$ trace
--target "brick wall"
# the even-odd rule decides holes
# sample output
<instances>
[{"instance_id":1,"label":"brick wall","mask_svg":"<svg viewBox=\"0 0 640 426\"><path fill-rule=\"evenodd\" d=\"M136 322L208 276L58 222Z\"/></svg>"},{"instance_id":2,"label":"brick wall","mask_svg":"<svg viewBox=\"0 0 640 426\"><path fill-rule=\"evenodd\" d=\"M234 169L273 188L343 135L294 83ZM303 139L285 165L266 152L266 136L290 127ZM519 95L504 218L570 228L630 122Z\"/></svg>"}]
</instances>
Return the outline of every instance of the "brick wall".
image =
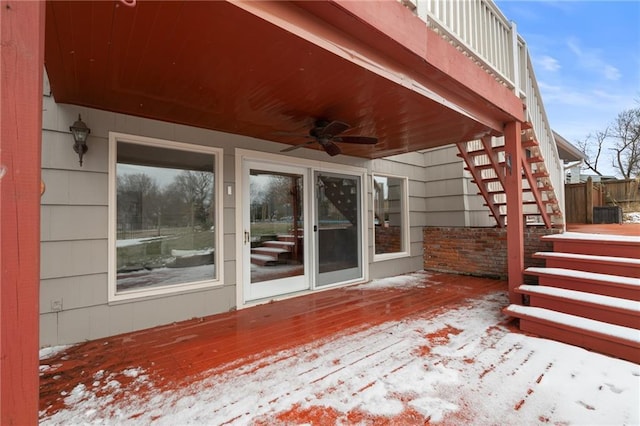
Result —
<instances>
[{"instance_id":1,"label":"brick wall","mask_svg":"<svg viewBox=\"0 0 640 426\"><path fill-rule=\"evenodd\" d=\"M503 228L428 227L427 227L424 230L424 269L433 271L507 279L507 231ZM524 234L525 246L525 267L534 266L544 266L544 260L534 259L530 256L537 251L552 251L552 243L544 242L539 239L544 235L560 233L560 229L531 228L525 228ZM531 283L536 281L534 277L525 277L525 281Z\"/></svg>"},{"instance_id":2,"label":"brick wall","mask_svg":"<svg viewBox=\"0 0 640 426\"><path fill-rule=\"evenodd\" d=\"M375 226L375 250L376 254L395 253L402 251L401 238L401 227L397 226L390 226L386 227L382 226Z\"/></svg>"}]
</instances>

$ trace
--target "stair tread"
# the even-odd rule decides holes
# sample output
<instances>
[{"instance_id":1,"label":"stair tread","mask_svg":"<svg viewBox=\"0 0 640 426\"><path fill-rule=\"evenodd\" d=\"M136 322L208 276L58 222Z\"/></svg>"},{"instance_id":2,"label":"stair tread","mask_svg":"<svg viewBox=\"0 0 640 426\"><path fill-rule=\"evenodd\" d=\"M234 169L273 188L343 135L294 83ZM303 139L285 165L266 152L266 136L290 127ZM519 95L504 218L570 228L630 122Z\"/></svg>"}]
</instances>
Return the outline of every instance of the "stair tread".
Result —
<instances>
[{"instance_id":1,"label":"stair tread","mask_svg":"<svg viewBox=\"0 0 640 426\"><path fill-rule=\"evenodd\" d=\"M263 243L266 247L269 244L285 246L291 246L291 247L295 245L295 243L291 241L277 241L273 240L275 241L266 241Z\"/></svg>"},{"instance_id":2,"label":"stair tread","mask_svg":"<svg viewBox=\"0 0 640 426\"><path fill-rule=\"evenodd\" d=\"M259 246L261 247L256 247L252 249L257 251L276 254L290 253L290 250L283 249L281 248L271 247Z\"/></svg>"},{"instance_id":3,"label":"stair tread","mask_svg":"<svg viewBox=\"0 0 640 426\"><path fill-rule=\"evenodd\" d=\"M548 286L538 285L522 285L518 287L519 292L529 294L533 293L563 298L585 303L632 311L636 313L640 313L640 302L615 297L596 294Z\"/></svg>"},{"instance_id":4,"label":"stair tread","mask_svg":"<svg viewBox=\"0 0 640 426\"><path fill-rule=\"evenodd\" d=\"M605 337L621 340L632 343L633 346L640 347L640 334L637 329L616 325L550 310L543 308L515 305L511 304L502 311L506 314L518 317L521 316L542 320L556 324L563 328L571 328L583 330Z\"/></svg>"},{"instance_id":5,"label":"stair tread","mask_svg":"<svg viewBox=\"0 0 640 426\"><path fill-rule=\"evenodd\" d=\"M583 254L556 252L535 252L532 257L541 258L551 258L568 259L582 261L605 263L611 263L629 265L635 265L640 266L640 259L629 258L608 256L603 256Z\"/></svg>"},{"instance_id":6,"label":"stair tread","mask_svg":"<svg viewBox=\"0 0 640 426\"><path fill-rule=\"evenodd\" d=\"M593 281L601 281L613 284L640 288L640 279L628 277L606 274L590 272L561 268L529 267L524 270L525 274L534 275L538 275L555 276L575 279L579 279Z\"/></svg>"},{"instance_id":7,"label":"stair tread","mask_svg":"<svg viewBox=\"0 0 640 426\"><path fill-rule=\"evenodd\" d=\"M594 234L574 232L563 232L565 233L548 235L542 237L543 240L558 240L579 241L583 241L587 242L596 241L614 243L618 243L636 245L636 244L640 245L640 236L613 235L603 234Z\"/></svg>"},{"instance_id":8,"label":"stair tread","mask_svg":"<svg viewBox=\"0 0 640 426\"><path fill-rule=\"evenodd\" d=\"M251 257L252 259L268 261L277 261L278 259L272 256L253 253L252 252Z\"/></svg>"}]
</instances>

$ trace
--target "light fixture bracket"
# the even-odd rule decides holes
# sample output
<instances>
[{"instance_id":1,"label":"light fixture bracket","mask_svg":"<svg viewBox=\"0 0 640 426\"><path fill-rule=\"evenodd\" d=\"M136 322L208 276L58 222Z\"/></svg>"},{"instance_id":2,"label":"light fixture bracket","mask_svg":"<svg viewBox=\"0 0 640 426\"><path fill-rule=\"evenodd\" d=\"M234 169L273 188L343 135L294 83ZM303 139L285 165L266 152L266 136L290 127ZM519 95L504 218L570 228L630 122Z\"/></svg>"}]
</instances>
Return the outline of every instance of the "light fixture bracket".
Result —
<instances>
[{"instance_id":1,"label":"light fixture bracket","mask_svg":"<svg viewBox=\"0 0 640 426\"><path fill-rule=\"evenodd\" d=\"M86 143L88 136L91 131L87 126L82 120L80 113L78 116L78 120L73 123L69 128L72 134L74 141L73 149L79 157L79 163L81 167L83 164L83 157L88 150Z\"/></svg>"}]
</instances>

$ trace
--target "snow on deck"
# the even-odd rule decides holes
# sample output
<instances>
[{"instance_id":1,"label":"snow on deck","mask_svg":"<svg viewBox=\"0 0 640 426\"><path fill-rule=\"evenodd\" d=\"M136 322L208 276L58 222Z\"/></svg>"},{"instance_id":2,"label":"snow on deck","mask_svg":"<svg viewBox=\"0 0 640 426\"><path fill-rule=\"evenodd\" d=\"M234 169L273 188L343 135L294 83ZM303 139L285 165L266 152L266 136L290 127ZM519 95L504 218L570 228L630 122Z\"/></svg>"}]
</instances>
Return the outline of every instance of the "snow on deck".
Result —
<instances>
[{"instance_id":1,"label":"snow on deck","mask_svg":"<svg viewBox=\"0 0 640 426\"><path fill-rule=\"evenodd\" d=\"M640 330L630 328L601 322L594 320L563 313L557 312L542 308L516 305L509 305L509 311L517 314L529 316L580 329L590 331L620 339L626 340L634 343L640 346Z\"/></svg>"},{"instance_id":2,"label":"snow on deck","mask_svg":"<svg viewBox=\"0 0 640 426\"><path fill-rule=\"evenodd\" d=\"M555 287L534 285L520 285L519 289L527 292L564 298L594 304L633 311L640 312L640 302L631 300L608 296Z\"/></svg>"},{"instance_id":3,"label":"snow on deck","mask_svg":"<svg viewBox=\"0 0 640 426\"><path fill-rule=\"evenodd\" d=\"M617 257L582 254L558 252L536 252L535 256L550 258L554 258L578 260L594 262L611 263L615 264L636 265L640 266L640 259Z\"/></svg>"},{"instance_id":4,"label":"snow on deck","mask_svg":"<svg viewBox=\"0 0 640 426\"><path fill-rule=\"evenodd\" d=\"M531 273L537 275L549 275L588 280L603 281L628 286L640 287L640 278L636 278L613 275L575 270L560 268L532 267L527 267L524 273Z\"/></svg>"},{"instance_id":5,"label":"snow on deck","mask_svg":"<svg viewBox=\"0 0 640 426\"><path fill-rule=\"evenodd\" d=\"M573 240L596 241L602 241L640 244L640 236L617 235L605 234L598 234L575 232L565 232L560 234L545 235L541 239L548 240Z\"/></svg>"},{"instance_id":6,"label":"snow on deck","mask_svg":"<svg viewBox=\"0 0 640 426\"><path fill-rule=\"evenodd\" d=\"M417 274L389 280L378 280L369 288L363 286L334 290L245 310L185 325L181 335L174 326L159 328L170 368L157 375L161 354L152 344L152 330L78 346L41 362L50 369L41 391L40 425L97 424L158 425L199 424L262 425L336 425L417 424L470 425L546 423L551 424L640 424L640 366L572 346L514 332L500 309L508 303L505 289L497 289L492 281L466 277L443 278L444 274ZM204 339L205 330L226 330L224 319L230 317L229 324L265 324L306 299L317 310L305 309L302 317L294 312L292 317L255 330L256 336L231 328L229 340ZM262 342L263 353L241 356L244 347L268 340L267 328L280 335L287 330L303 330L314 338L281 350L271 350ZM184 380L167 383L167 376L182 377L213 353L235 352L237 359L225 365L212 365ZM190 341L197 343L197 358L186 360ZM454 305L441 299L446 294L457 294L461 302ZM399 318L376 321L399 309L405 313ZM103 366L107 351L122 355ZM317 334L336 323L343 326L331 333ZM474 295L483 283L490 283L482 295ZM327 305L332 294L343 305ZM323 328L311 327L316 316ZM258 322L249 321L255 311ZM63 406L57 406L56 398L62 399ZM360 327L354 321L362 316ZM240 340L240 346L229 345ZM68 386L52 387L56 383Z\"/></svg>"}]
</instances>

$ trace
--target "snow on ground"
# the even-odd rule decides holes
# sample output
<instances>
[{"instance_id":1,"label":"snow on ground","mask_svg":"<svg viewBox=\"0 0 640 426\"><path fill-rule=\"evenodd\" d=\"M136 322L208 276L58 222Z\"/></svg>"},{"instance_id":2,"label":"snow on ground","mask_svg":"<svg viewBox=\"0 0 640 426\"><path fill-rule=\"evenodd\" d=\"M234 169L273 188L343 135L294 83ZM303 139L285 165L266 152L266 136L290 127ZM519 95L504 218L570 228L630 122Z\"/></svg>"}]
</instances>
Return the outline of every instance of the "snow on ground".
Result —
<instances>
[{"instance_id":1,"label":"snow on ground","mask_svg":"<svg viewBox=\"0 0 640 426\"><path fill-rule=\"evenodd\" d=\"M155 236L151 237L132 239L121 239L116 241L116 247L119 248L127 247L137 245L145 244L154 241L161 240L167 238L166 236Z\"/></svg>"},{"instance_id":2,"label":"snow on ground","mask_svg":"<svg viewBox=\"0 0 640 426\"><path fill-rule=\"evenodd\" d=\"M626 223L640 223L640 212L629 212L623 214L625 224Z\"/></svg>"},{"instance_id":3,"label":"snow on ground","mask_svg":"<svg viewBox=\"0 0 640 426\"><path fill-rule=\"evenodd\" d=\"M640 366L568 345L511 332L500 324L504 319L499 310L508 303L503 293L495 293L466 306L429 318L413 318L390 322L360 332L343 334L258 359L254 362L230 369L226 366L215 369L187 387L166 392L154 391L154 385L141 368L131 368L124 372L133 381L126 387L115 380L95 380L93 389L81 384L66 396L67 408L41 420L42 425L99 424L117 425L254 424L304 424L305 420L284 421L291 412L325 412L324 420L312 424L354 424L352 413L360 413L357 424L375 424L382 418L394 418L409 410L429 418L432 424L518 425L539 423L593 425L604 424L627 425L640 424ZM388 280L380 280L376 285L389 285ZM404 284L412 284L412 280L405 277ZM139 389L149 390L145 397Z\"/></svg>"}]
</instances>

